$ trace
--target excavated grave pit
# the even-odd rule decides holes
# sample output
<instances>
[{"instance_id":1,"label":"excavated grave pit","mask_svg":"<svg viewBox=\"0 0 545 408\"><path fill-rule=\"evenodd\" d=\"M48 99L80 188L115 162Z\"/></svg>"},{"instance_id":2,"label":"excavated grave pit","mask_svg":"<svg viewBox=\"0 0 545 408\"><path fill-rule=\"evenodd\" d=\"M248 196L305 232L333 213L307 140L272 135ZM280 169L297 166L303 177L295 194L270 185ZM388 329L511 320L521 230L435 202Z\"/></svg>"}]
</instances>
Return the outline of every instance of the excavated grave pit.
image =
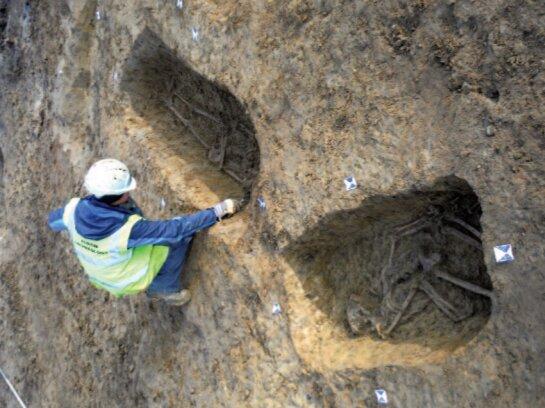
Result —
<instances>
[{"instance_id":1,"label":"excavated grave pit","mask_svg":"<svg viewBox=\"0 0 545 408\"><path fill-rule=\"evenodd\" d=\"M124 66L121 87L129 96L133 110L152 127L156 150L168 150L179 156L183 163L179 172L186 171L185 180L197 180L205 185L219 197L242 196L247 200L259 169L259 148L255 135L255 128L242 103L225 87L204 77L193 69L149 29L145 29L138 37Z\"/></svg>"},{"instance_id":2,"label":"excavated grave pit","mask_svg":"<svg viewBox=\"0 0 545 408\"><path fill-rule=\"evenodd\" d=\"M480 237L480 222L481 210L478 198L466 181L452 176L439 181L430 188L396 196L368 198L360 208L330 214L288 248L286 255L293 277L286 280L294 317L291 326L294 342L303 358L315 366L333 368L370 367L391 364L411 365L439 361L470 341L484 327L491 313L491 281L486 271ZM462 280L483 290L484 296L442 278L437 274ZM396 319L398 323L385 335ZM399 316L405 302L409 305ZM432 297L442 304L438 307Z\"/></svg>"}]
</instances>

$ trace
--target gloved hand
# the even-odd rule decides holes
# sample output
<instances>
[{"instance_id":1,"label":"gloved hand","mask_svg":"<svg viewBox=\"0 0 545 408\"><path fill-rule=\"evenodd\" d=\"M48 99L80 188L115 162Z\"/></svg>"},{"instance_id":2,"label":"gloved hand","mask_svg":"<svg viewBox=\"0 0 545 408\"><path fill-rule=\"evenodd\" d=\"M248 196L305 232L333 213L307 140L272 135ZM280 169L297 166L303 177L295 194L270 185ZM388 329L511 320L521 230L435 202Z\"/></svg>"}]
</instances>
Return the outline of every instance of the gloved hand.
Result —
<instances>
[{"instance_id":1,"label":"gloved hand","mask_svg":"<svg viewBox=\"0 0 545 408\"><path fill-rule=\"evenodd\" d=\"M228 216L232 215L238 211L238 205L236 200L231 199L227 199L217 204L213 207L216 217L220 220L226 216Z\"/></svg>"}]
</instances>

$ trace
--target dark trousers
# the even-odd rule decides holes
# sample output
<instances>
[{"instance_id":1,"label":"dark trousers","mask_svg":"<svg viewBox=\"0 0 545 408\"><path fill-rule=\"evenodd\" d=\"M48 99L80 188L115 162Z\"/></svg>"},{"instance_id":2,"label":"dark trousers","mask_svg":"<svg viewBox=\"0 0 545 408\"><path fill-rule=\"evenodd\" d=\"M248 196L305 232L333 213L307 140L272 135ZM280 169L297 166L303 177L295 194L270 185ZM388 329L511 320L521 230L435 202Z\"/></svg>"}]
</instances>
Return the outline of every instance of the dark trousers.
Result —
<instances>
[{"instance_id":1,"label":"dark trousers","mask_svg":"<svg viewBox=\"0 0 545 408\"><path fill-rule=\"evenodd\" d=\"M147 289L147 294L150 295L162 293L173 293L181 291L181 274L191 247L193 236L190 236L175 244L169 246L169 252L165 262L156 276Z\"/></svg>"}]
</instances>

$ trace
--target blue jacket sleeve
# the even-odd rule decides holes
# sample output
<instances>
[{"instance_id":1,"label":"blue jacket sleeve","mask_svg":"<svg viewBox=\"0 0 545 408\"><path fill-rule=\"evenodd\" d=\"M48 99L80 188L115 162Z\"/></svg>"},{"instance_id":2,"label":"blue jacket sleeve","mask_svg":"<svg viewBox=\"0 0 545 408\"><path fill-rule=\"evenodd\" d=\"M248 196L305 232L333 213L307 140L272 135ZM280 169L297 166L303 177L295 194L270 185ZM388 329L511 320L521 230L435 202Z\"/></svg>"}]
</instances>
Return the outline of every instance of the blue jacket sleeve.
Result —
<instances>
[{"instance_id":1,"label":"blue jacket sleeve","mask_svg":"<svg viewBox=\"0 0 545 408\"><path fill-rule=\"evenodd\" d=\"M154 221L143 219L137 222L132 229L129 238L128 247L131 248L144 245L170 245L175 244L203 229L213 226L217 221L215 213L213 209L207 209L194 214L186 215L163 221Z\"/></svg>"},{"instance_id":2,"label":"blue jacket sleeve","mask_svg":"<svg viewBox=\"0 0 545 408\"><path fill-rule=\"evenodd\" d=\"M56 232L62 231L67 229L63 221L64 207L62 207L52 211L49 213L48 222L50 229L51 229Z\"/></svg>"}]
</instances>

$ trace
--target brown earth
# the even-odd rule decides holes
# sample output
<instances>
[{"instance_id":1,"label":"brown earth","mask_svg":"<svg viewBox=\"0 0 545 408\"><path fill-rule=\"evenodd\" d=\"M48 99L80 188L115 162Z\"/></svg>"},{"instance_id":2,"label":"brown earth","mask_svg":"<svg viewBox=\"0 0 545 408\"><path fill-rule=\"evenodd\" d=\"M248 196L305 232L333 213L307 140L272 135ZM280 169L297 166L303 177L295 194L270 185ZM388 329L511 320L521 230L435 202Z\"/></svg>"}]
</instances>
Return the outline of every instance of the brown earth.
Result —
<instances>
[{"instance_id":1,"label":"brown earth","mask_svg":"<svg viewBox=\"0 0 545 408\"><path fill-rule=\"evenodd\" d=\"M180 10L174 0L53 0L45 2L0 0L0 242L0 365L30 407L128 406L377 407L374 389L386 389L392 407L537 407L545 405L545 313L544 169L545 133L545 8L542 1L280 1L186 0ZM126 161L140 184L134 197L150 218L164 218L207 207L229 196L247 199L243 212L197 237L183 281L194 294L191 303L182 309L149 303L144 294L119 300L90 286L72 253L67 238L47 230L47 212L82 193L82 177L93 160L110 156ZM367 308L380 311L382 282L393 285L393 310L399 307L413 279L422 273L416 254L430 250L441 255L440 269L494 292L490 300L444 281L430 280L441 296L468 315L455 323L419 292L398 327L386 339L369 329L354 335L345 318L350 297L355 294ZM430 212L430 208L459 217L482 233L482 247L426 230L401 239L385 281L380 279L397 228ZM512 264L495 264L493 246L511 242L516 258ZM17 407L5 384L0 384L0 406ZM347 192L342 179L354 175L359 188ZM264 210L257 207L258 196L267 202ZM275 302L283 308L280 314L271 313Z\"/></svg>"}]
</instances>

